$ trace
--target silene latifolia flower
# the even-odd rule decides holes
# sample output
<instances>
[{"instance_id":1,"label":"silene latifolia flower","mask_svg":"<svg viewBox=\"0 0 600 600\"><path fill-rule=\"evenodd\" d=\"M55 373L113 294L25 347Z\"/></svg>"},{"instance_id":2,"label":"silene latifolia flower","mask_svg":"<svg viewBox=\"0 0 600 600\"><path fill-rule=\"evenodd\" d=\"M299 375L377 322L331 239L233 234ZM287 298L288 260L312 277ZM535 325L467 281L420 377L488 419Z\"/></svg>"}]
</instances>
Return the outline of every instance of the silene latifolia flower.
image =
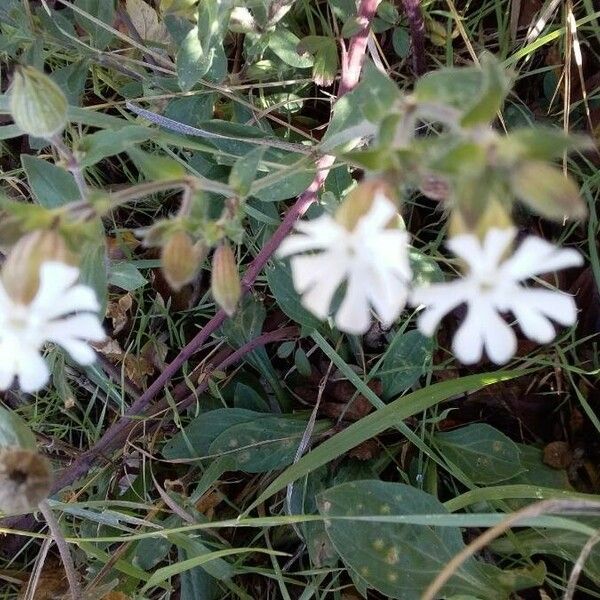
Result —
<instances>
[{"instance_id":1,"label":"silene latifolia flower","mask_svg":"<svg viewBox=\"0 0 600 600\"><path fill-rule=\"evenodd\" d=\"M452 348L456 357L463 363L472 364L480 361L484 349L493 363L504 364L515 354L518 345L515 333L501 315L511 313L525 336L539 343L549 343L556 334L552 320L563 326L575 324L577 312L574 299L568 294L555 290L523 285L526 280L537 275L582 264L582 256L574 249L562 249L536 236L528 236L512 254L507 255L516 234L515 228L491 228L482 242L473 234L456 235L447 244L452 252L464 261L469 269L463 277L448 283L440 283L414 289L411 300L414 305L424 305L425 309L418 319L418 327L423 334L432 336L442 317L463 303L467 304L467 313L453 340Z\"/></svg>"},{"instance_id":2,"label":"silene latifolia flower","mask_svg":"<svg viewBox=\"0 0 600 600\"><path fill-rule=\"evenodd\" d=\"M32 246L26 239L24 244L18 243L5 263L0 282L0 389L7 389L17 377L21 389L26 392L33 392L42 388L49 380L49 369L40 353L47 342L54 343L65 349L76 362L87 366L95 361L95 354L89 343L103 340L105 336L97 312L100 307L94 291L88 286L76 283L79 276L79 269L58 260L40 261L33 251L26 257L27 251L19 259L14 253ZM17 285L14 269L21 273L23 279L30 279L35 285Z\"/></svg>"},{"instance_id":3,"label":"silene latifolia flower","mask_svg":"<svg viewBox=\"0 0 600 600\"><path fill-rule=\"evenodd\" d=\"M310 221L299 222L296 226L297 232L284 240L278 252L281 257L293 255L290 261L294 287L301 296L303 306L322 320L328 316L335 293L342 284L346 283L345 292L335 316L335 323L339 330L355 334L365 333L371 324L371 308L386 327L392 325L406 304L411 273L408 256L408 233L398 227L397 207L380 189L366 183L355 189L333 218L327 214Z\"/></svg>"}]
</instances>

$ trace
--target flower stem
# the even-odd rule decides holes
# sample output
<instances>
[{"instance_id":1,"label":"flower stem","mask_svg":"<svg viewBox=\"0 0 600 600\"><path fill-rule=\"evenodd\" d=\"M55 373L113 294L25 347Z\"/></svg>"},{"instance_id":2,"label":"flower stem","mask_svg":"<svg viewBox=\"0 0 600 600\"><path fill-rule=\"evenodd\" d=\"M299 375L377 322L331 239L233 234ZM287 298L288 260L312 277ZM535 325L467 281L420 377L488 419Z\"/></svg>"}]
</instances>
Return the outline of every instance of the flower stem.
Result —
<instances>
[{"instance_id":1,"label":"flower stem","mask_svg":"<svg viewBox=\"0 0 600 600\"><path fill-rule=\"evenodd\" d=\"M78 577L71 554L58 522L46 499L37 506L44 517L49 528L52 537L57 546L67 578L71 594L72 600L82 600L82 594Z\"/></svg>"},{"instance_id":2,"label":"flower stem","mask_svg":"<svg viewBox=\"0 0 600 600\"><path fill-rule=\"evenodd\" d=\"M100 456L107 454L119 445L132 427L154 399L162 392L167 384L193 355L200 350L213 334L228 318L224 310L219 310L179 353L157 378L131 406L120 419L113 424L90 450L77 458L62 474L55 483L54 490L59 490L72 483L87 472ZM316 164L317 172L313 182L298 198L285 215L280 225L249 265L242 279L242 289L244 294L248 292L261 272L285 237L289 234L297 221L317 199L319 191L335 161L335 156L325 155L318 159ZM370 24L374 16L380 0L361 0L357 13L365 25L351 40L348 51L344 58L339 91L340 96L352 90L358 82L362 64L366 50Z\"/></svg>"},{"instance_id":3,"label":"flower stem","mask_svg":"<svg viewBox=\"0 0 600 600\"><path fill-rule=\"evenodd\" d=\"M88 196L88 187L85 180L81 166L74 154L63 141L59 134L55 134L50 140L53 145L66 163L66 167L73 176L79 191L81 200L87 202Z\"/></svg>"}]
</instances>

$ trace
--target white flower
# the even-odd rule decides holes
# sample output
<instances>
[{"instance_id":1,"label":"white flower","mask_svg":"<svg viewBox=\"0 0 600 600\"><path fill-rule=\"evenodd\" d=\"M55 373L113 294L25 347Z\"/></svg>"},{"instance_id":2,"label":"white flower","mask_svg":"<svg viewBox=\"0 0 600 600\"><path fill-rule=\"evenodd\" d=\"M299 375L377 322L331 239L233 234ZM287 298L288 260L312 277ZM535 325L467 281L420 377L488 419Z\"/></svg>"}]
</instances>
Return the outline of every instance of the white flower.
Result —
<instances>
[{"instance_id":1,"label":"white flower","mask_svg":"<svg viewBox=\"0 0 600 600\"><path fill-rule=\"evenodd\" d=\"M335 322L339 330L360 335L368 330L371 320L371 306L384 325L390 325L399 315L407 300L407 284L410 280L411 274L408 258L408 235L404 230L386 227L397 214L395 205L381 193L377 191L368 212L361 217L351 232L327 214L313 220L298 223L295 228L301 234L292 235L284 240L278 252L279 256L287 256L308 251L318 251L318 253L293 256L290 262L295 290L302 295L302 305L321 319L327 318L335 292L343 282L347 283L344 297L336 313Z\"/></svg>"},{"instance_id":2,"label":"white flower","mask_svg":"<svg viewBox=\"0 0 600 600\"><path fill-rule=\"evenodd\" d=\"M77 268L56 261L48 261L41 264L39 287L35 296L29 304L23 304L12 299L0 282L0 389L7 389L17 376L21 390L28 392L37 391L45 385L49 378L49 370L40 352L46 342L52 342L61 346L80 364L87 365L95 361L95 353L87 342L104 340L105 335L96 312L100 309L94 290L87 286L75 283L80 273Z\"/></svg>"},{"instance_id":3,"label":"white flower","mask_svg":"<svg viewBox=\"0 0 600 600\"><path fill-rule=\"evenodd\" d=\"M539 274L582 264L582 256L574 249L561 249L542 239L534 236L527 237L510 257L503 259L516 233L515 228L501 229L494 228L488 230L483 245L475 235L467 234L454 237L446 245L469 266L469 271L465 276L452 282L435 284L414 290L411 300L414 305L426 305L418 321L420 331L429 336L433 334L442 317L463 303L467 303L467 316L453 339L453 352L462 363L471 364L480 360L484 348L492 361L498 364L506 363L515 353L517 346L516 335L499 314L511 312L525 336L540 343L548 343L555 337L555 329L550 319L566 327L576 322L576 306L572 297L559 291L525 286L522 281Z\"/></svg>"}]
</instances>

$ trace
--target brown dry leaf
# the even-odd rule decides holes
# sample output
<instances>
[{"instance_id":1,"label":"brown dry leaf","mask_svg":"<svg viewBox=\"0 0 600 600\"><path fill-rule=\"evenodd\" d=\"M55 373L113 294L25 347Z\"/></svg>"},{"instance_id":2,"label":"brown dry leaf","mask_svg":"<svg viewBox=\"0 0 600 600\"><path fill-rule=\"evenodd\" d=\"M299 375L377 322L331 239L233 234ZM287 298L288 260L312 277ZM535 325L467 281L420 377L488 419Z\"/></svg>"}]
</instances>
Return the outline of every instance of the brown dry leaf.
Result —
<instances>
[{"instance_id":1,"label":"brown dry leaf","mask_svg":"<svg viewBox=\"0 0 600 600\"><path fill-rule=\"evenodd\" d=\"M69 591L68 584L64 571L58 561L53 559L48 559L42 570L38 583L31 598L33 600L64 600ZM27 591L29 578L22 583L16 600L24 600L27 596Z\"/></svg>"},{"instance_id":2,"label":"brown dry leaf","mask_svg":"<svg viewBox=\"0 0 600 600\"><path fill-rule=\"evenodd\" d=\"M127 324L129 319L127 314L131 309L133 302L132 294L128 293L119 298L115 301L110 301L107 306L106 317L112 319L113 335L118 334Z\"/></svg>"},{"instance_id":3,"label":"brown dry leaf","mask_svg":"<svg viewBox=\"0 0 600 600\"><path fill-rule=\"evenodd\" d=\"M128 596L122 592L116 591L112 591L107 594L103 596L101 600L129 600L129 596Z\"/></svg>"},{"instance_id":4,"label":"brown dry leaf","mask_svg":"<svg viewBox=\"0 0 600 600\"><path fill-rule=\"evenodd\" d=\"M215 508L222 502L223 496L218 490L214 490L205 494L204 494L196 504L196 509L202 514L208 516L212 516Z\"/></svg>"},{"instance_id":5,"label":"brown dry leaf","mask_svg":"<svg viewBox=\"0 0 600 600\"><path fill-rule=\"evenodd\" d=\"M129 379L139 387L143 389L145 387L147 376L154 374L154 366L142 356L137 357L131 354L128 354L124 356L123 362L126 374Z\"/></svg>"},{"instance_id":6,"label":"brown dry leaf","mask_svg":"<svg viewBox=\"0 0 600 600\"><path fill-rule=\"evenodd\" d=\"M144 388L147 376L152 375L155 370L154 365L146 358L142 355L138 356L129 353L125 353L117 340L109 339L107 341L100 344L93 345L99 353L105 356L108 360L114 364L123 364L127 377L139 387Z\"/></svg>"},{"instance_id":7,"label":"brown dry leaf","mask_svg":"<svg viewBox=\"0 0 600 600\"><path fill-rule=\"evenodd\" d=\"M126 0L126 9L132 23L140 37L146 42L153 42L166 45L170 44L171 40L169 33L165 24L159 20L158 13L148 4L142 0Z\"/></svg>"},{"instance_id":8,"label":"brown dry leaf","mask_svg":"<svg viewBox=\"0 0 600 600\"><path fill-rule=\"evenodd\" d=\"M353 458L360 460L368 460L372 459L380 453L380 447L376 440L372 439L364 442L349 451L348 455Z\"/></svg>"}]
</instances>

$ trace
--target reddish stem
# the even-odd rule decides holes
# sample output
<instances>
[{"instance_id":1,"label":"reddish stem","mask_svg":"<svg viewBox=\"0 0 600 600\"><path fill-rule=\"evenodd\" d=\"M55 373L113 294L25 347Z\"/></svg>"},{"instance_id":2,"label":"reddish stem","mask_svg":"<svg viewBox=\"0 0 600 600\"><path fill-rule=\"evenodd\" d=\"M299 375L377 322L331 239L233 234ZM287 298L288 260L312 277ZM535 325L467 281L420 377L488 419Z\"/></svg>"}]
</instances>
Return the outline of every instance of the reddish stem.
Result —
<instances>
[{"instance_id":1,"label":"reddish stem","mask_svg":"<svg viewBox=\"0 0 600 600\"><path fill-rule=\"evenodd\" d=\"M206 342L215 331L223 324L227 317L223 310L219 310L185 347L117 422L113 423L93 447L74 461L55 482L54 492L69 485L87 473L98 457L109 453L127 436L128 432L155 397L161 393L167 384L180 369ZM248 292L258 276L296 222L317 199L319 190L327 176L335 160L334 156L326 155L317 160L317 173L312 183L287 212L282 222L248 267L242 281L244 293ZM358 11L358 16L364 27L351 39L346 59L342 67L339 96L343 95L355 87L358 82L367 45L370 25L380 0L361 0Z\"/></svg>"},{"instance_id":2,"label":"reddish stem","mask_svg":"<svg viewBox=\"0 0 600 600\"><path fill-rule=\"evenodd\" d=\"M413 68L414 73L417 77L421 75L426 71L425 50L425 27L420 5L420 0L402 0L404 9L409 25L412 46Z\"/></svg>"}]
</instances>

